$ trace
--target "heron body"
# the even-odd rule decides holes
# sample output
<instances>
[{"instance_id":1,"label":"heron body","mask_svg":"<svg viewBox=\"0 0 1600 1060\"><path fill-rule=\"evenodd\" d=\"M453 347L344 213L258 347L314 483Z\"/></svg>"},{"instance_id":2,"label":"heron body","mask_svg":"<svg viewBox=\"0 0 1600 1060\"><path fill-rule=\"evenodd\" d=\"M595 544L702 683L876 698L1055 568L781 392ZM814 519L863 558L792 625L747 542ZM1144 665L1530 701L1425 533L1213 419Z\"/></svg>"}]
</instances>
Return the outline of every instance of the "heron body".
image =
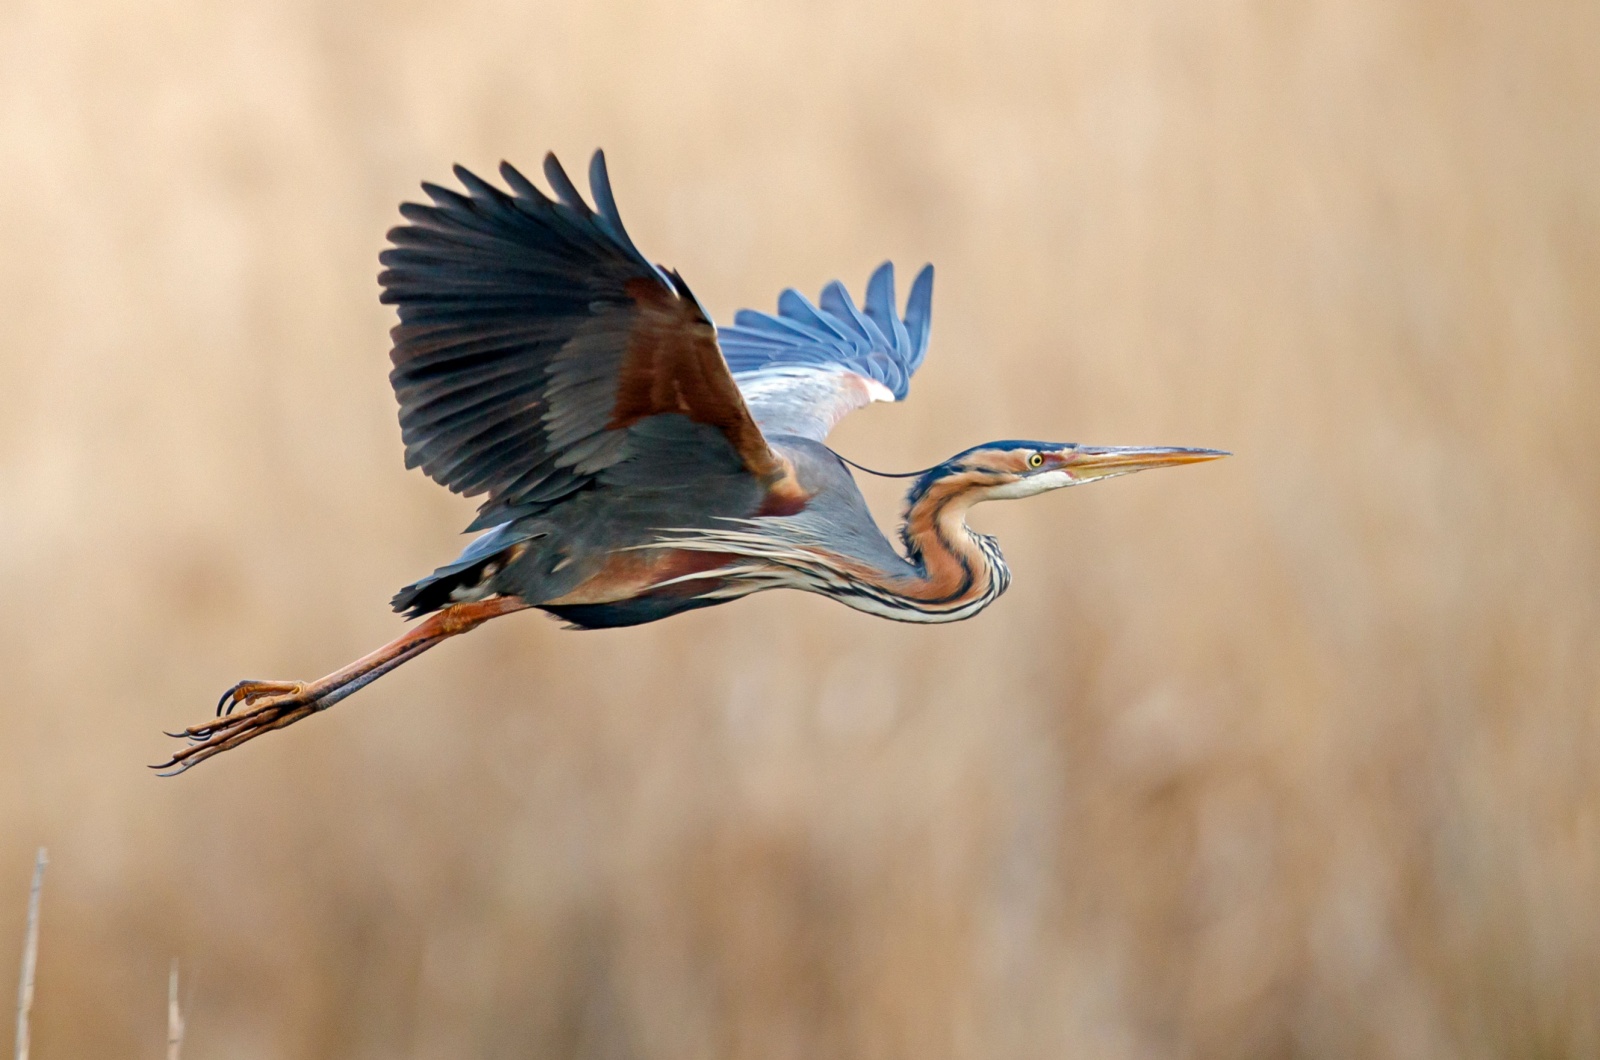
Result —
<instances>
[{"instance_id":1,"label":"heron body","mask_svg":"<svg viewBox=\"0 0 1600 1060\"><path fill-rule=\"evenodd\" d=\"M897 552L879 530L847 466L823 444L792 436L773 438L773 448L789 466L806 502L792 513L770 512L770 497L737 471L669 488L643 484L629 494L623 519L612 505L569 504L541 519L492 529L459 560L397 594L394 606L418 615L448 602L505 594L525 599L581 628L639 624L772 588L795 588L825 594L862 610L906 621L948 621L971 615L998 596L1010 579L993 539L974 534L957 515L960 494L930 490L905 526L906 556ZM672 468L671 444L665 444L629 468L652 483ZM669 439L694 427L682 417L669 416L651 427Z\"/></svg>"},{"instance_id":2,"label":"heron body","mask_svg":"<svg viewBox=\"0 0 1600 1060\"><path fill-rule=\"evenodd\" d=\"M590 164L592 209L551 155L544 166L554 199L504 163L505 191L457 166L465 194L425 184L431 205L406 204L383 258L383 299L399 308L391 360L407 462L457 493L485 496L471 529L483 531L456 560L396 593L393 608L423 622L389 645L316 682L241 682L225 693L215 719L176 734L190 742L165 765L178 772L232 747L327 708L400 664L487 619L532 606L583 629L636 625L778 587L819 593L870 614L906 622L948 622L972 617L1004 593L1011 577L995 540L968 528L965 515L977 502L1018 498L1133 471L1212 459L1224 453L1205 449L1104 447L1012 440L977 445L919 474L908 492L898 551L879 530L846 463L824 441L841 417L874 401L901 401L927 350L931 317L932 267L921 269L901 312L889 263L874 271L859 307L841 283L829 283L816 303L785 290L774 315L742 310L731 325L716 329L680 276L650 263L633 245L616 210L602 154Z\"/></svg>"}]
</instances>

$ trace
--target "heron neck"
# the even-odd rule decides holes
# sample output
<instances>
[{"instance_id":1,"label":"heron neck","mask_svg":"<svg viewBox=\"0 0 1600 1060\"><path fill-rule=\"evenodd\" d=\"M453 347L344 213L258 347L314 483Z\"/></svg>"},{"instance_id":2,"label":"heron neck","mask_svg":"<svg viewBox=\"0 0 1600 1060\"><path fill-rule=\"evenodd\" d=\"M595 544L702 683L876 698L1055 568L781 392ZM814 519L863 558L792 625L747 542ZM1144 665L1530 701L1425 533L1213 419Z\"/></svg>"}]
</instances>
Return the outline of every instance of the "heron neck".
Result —
<instances>
[{"instance_id":1,"label":"heron neck","mask_svg":"<svg viewBox=\"0 0 1600 1060\"><path fill-rule=\"evenodd\" d=\"M908 560L918 574L918 584L905 595L919 600L963 607L972 601L984 606L1009 586L1009 571L993 538L973 532L966 524L967 511L982 497L976 485L965 475L954 475L919 488L908 497L909 504L900 533Z\"/></svg>"}]
</instances>

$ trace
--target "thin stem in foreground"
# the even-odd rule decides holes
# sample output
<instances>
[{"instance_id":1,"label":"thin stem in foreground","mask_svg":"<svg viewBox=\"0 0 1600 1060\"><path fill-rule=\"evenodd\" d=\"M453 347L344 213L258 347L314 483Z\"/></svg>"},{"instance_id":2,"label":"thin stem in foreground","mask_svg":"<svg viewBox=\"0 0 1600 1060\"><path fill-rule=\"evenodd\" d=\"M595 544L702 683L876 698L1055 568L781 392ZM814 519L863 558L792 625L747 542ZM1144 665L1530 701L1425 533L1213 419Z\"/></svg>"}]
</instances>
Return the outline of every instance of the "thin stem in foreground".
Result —
<instances>
[{"instance_id":1,"label":"thin stem in foreground","mask_svg":"<svg viewBox=\"0 0 1600 1060\"><path fill-rule=\"evenodd\" d=\"M171 963L169 975L167 1054L167 1060L181 1060L181 1050L185 1027L180 1008L178 992L179 982L179 961L175 957Z\"/></svg>"},{"instance_id":2,"label":"thin stem in foreground","mask_svg":"<svg viewBox=\"0 0 1600 1060\"><path fill-rule=\"evenodd\" d=\"M29 898L26 937L22 960L18 996L15 1047L15 1060L28 1060L30 1043L29 1032L29 1018L33 1001L35 973L37 960L40 900L44 871L48 861L46 849L40 846L37 853Z\"/></svg>"}]
</instances>

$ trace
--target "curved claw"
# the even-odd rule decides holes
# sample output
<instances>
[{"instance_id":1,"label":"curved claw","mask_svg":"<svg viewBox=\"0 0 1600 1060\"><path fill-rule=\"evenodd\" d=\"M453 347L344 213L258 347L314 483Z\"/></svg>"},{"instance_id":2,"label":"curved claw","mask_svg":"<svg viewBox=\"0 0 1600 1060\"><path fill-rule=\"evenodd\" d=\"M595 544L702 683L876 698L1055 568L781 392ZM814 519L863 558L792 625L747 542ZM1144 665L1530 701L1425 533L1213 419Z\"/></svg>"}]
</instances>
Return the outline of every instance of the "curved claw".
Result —
<instances>
[{"instance_id":1,"label":"curved claw","mask_svg":"<svg viewBox=\"0 0 1600 1060\"><path fill-rule=\"evenodd\" d=\"M150 767L163 776L174 776L225 750L232 748L263 733L291 724L315 712L324 694L303 682L240 681L226 691L219 703L216 719L165 734L190 743L164 762Z\"/></svg>"},{"instance_id":2,"label":"curved claw","mask_svg":"<svg viewBox=\"0 0 1600 1060\"><path fill-rule=\"evenodd\" d=\"M241 680L225 691L218 703L215 716L219 718L231 718L239 707L251 707L259 699L303 694L308 686L303 682L294 682L259 680ZM202 726L191 726L191 732Z\"/></svg>"},{"instance_id":3,"label":"curved claw","mask_svg":"<svg viewBox=\"0 0 1600 1060\"><path fill-rule=\"evenodd\" d=\"M252 683L248 680L241 680L223 692L216 705L214 715L220 717L231 712L232 706L230 702L236 691L246 684Z\"/></svg>"}]
</instances>

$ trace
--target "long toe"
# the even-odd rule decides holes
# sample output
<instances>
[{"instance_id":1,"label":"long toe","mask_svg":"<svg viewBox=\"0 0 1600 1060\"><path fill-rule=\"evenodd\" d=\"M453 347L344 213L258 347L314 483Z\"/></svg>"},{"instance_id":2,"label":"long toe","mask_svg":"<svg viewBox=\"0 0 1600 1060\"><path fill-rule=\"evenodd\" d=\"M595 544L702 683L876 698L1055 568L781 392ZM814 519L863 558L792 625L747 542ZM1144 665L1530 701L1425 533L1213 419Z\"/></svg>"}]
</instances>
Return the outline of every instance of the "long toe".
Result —
<instances>
[{"instance_id":1,"label":"long toe","mask_svg":"<svg viewBox=\"0 0 1600 1060\"><path fill-rule=\"evenodd\" d=\"M288 681L245 680L237 683L224 692L218 703L216 713L219 717L231 715L241 706L248 707L262 700L304 695L308 688L306 682Z\"/></svg>"},{"instance_id":2,"label":"long toe","mask_svg":"<svg viewBox=\"0 0 1600 1060\"><path fill-rule=\"evenodd\" d=\"M320 698L314 688L304 682L280 682L251 681L239 683L225 693L217 717L168 735L187 741L188 745L175 753L165 762L152 767L165 776L179 774L207 759L270 731L284 727L317 712Z\"/></svg>"}]
</instances>

